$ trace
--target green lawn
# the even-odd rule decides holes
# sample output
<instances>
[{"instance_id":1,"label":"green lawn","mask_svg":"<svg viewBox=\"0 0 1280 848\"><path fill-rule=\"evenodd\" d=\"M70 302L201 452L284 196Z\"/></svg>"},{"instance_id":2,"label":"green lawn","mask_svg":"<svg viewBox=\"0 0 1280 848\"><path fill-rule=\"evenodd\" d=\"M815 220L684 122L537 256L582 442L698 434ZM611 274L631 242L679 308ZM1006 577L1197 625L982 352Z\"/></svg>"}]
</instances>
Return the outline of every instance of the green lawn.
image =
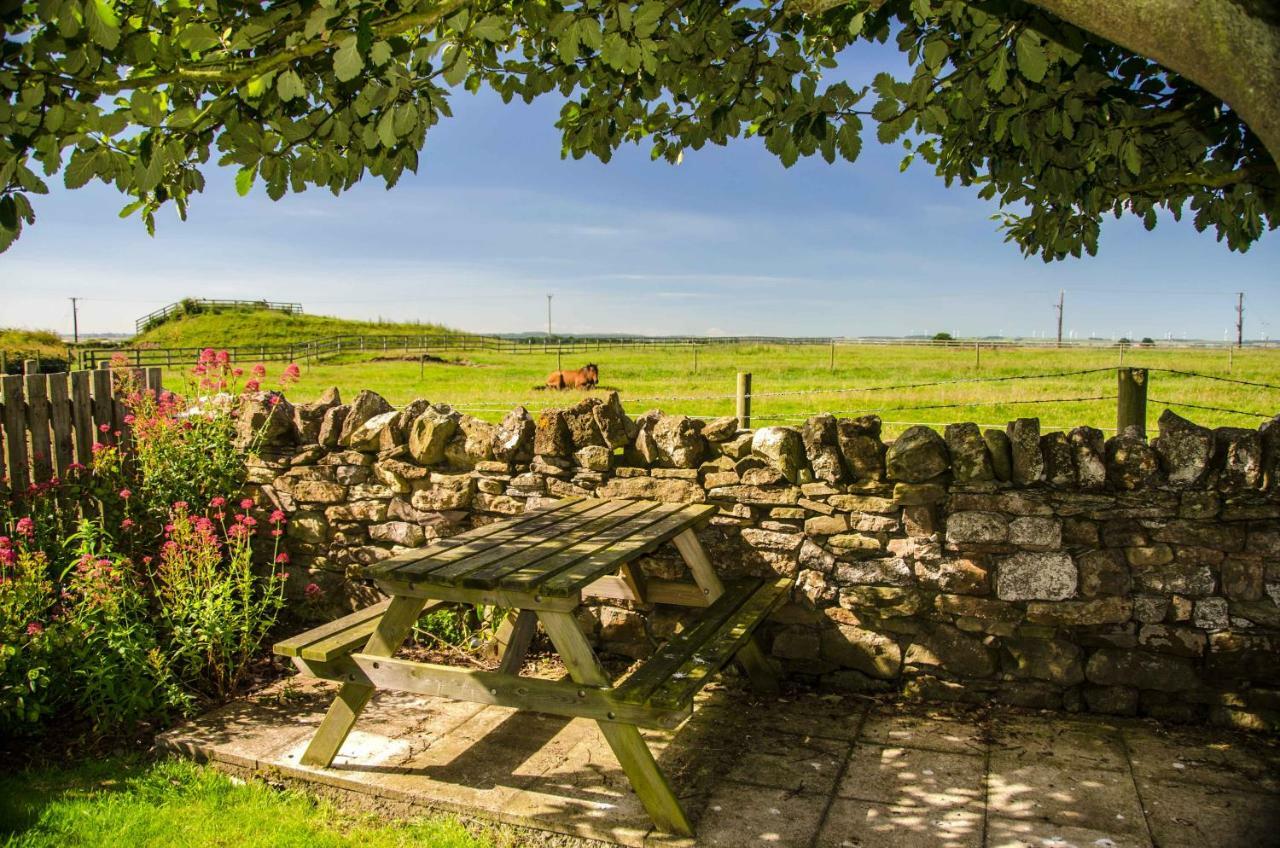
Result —
<instances>
[{"instance_id":1,"label":"green lawn","mask_svg":"<svg viewBox=\"0 0 1280 848\"><path fill-rule=\"evenodd\" d=\"M246 848L311 848L416 846L420 848L492 848L522 844L518 833L494 830L475 836L454 818L436 817L410 822L390 822L342 811L330 803L313 799L297 791L279 791L257 781L237 782L213 769L174 759L150 763L132 757L91 760L72 768L36 770L0 777L0 844L9 848L65 848L69 846L103 846L107 848L171 848L175 846L234 846Z\"/></svg>"},{"instance_id":2,"label":"green lawn","mask_svg":"<svg viewBox=\"0 0 1280 848\"><path fill-rule=\"evenodd\" d=\"M833 371L828 346L747 345L730 347L706 346L697 351L697 373L692 349L609 349L562 356L564 369L597 362L602 387L617 388L631 415L652 408L707 417L733 413L736 371L753 372L753 421L759 424L796 423L819 411L848 415L874 411L884 418L889 435L912 423L944 424L963 420L998 426L1016 417L1039 417L1046 430L1086 424L1108 429L1115 426L1115 400L1063 400L1115 395L1118 349L982 350L978 368L973 350L898 346L838 346ZM538 350L520 354L440 351L450 362L421 365L416 361L372 361L353 356L303 365L303 380L288 392L293 401L310 400L328 385L338 385L347 400L363 387L377 390L398 406L418 396L448 404L493 422L518 403L535 411L547 406L565 406L577 401L577 393L534 390L556 366L556 353ZM1280 410L1280 391L1156 372L1150 381L1148 419L1151 428L1168 401L1254 412L1253 417L1172 405L1177 412L1201 424L1254 427ZM1127 349L1125 365L1185 370L1280 384L1280 349L1236 352L1230 369L1227 350L1156 349ZM1095 369L1108 369L1098 373L1006 382L952 382L984 378ZM872 393L856 389L924 382L943 384ZM180 373L168 376L170 386L180 383Z\"/></svg>"}]
</instances>

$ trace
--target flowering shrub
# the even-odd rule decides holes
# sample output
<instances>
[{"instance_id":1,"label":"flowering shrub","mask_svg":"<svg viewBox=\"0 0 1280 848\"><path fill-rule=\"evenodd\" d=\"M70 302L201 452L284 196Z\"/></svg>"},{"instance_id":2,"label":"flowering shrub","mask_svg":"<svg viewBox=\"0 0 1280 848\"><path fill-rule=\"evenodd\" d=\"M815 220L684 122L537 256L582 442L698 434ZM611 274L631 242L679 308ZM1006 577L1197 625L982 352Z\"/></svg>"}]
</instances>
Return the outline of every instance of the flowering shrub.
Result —
<instances>
[{"instance_id":1,"label":"flowering shrub","mask_svg":"<svg viewBox=\"0 0 1280 848\"><path fill-rule=\"evenodd\" d=\"M0 731L7 726L16 729L40 722L53 712L55 698L49 690L51 657L55 652L48 626L53 599L53 586L46 576L47 566L43 553L27 551L23 545L6 536L0 536Z\"/></svg>"},{"instance_id":2,"label":"flowering shrub","mask_svg":"<svg viewBox=\"0 0 1280 848\"><path fill-rule=\"evenodd\" d=\"M160 620L171 641L171 658L177 677L195 690L218 697L234 690L250 660L257 654L283 603L285 574L270 568L262 578L255 574L252 561L253 539L258 529L254 517L238 511L229 523L221 510L212 517L191 515L185 502L174 503L154 577ZM273 515L275 527L283 523L283 514ZM244 501L241 506L248 510L253 501Z\"/></svg>"},{"instance_id":3,"label":"flowering shrub","mask_svg":"<svg viewBox=\"0 0 1280 848\"><path fill-rule=\"evenodd\" d=\"M249 382L224 352L203 351L185 395L150 391L136 384L123 362L115 370L116 390L125 397L127 434L107 428L94 443L90 467L71 467L62 479L35 486L0 502L0 666L0 734L37 726L62 709L101 728L192 710L199 699L232 693L263 644L283 604L285 554L278 549L285 519L283 513L255 513L252 500L240 501L238 510L228 498L243 486L244 462L239 448L256 446L236 420L242 393L259 389L267 373L257 365ZM282 387L298 378L297 366L289 366L280 377Z\"/></svg>"}]
</instances>

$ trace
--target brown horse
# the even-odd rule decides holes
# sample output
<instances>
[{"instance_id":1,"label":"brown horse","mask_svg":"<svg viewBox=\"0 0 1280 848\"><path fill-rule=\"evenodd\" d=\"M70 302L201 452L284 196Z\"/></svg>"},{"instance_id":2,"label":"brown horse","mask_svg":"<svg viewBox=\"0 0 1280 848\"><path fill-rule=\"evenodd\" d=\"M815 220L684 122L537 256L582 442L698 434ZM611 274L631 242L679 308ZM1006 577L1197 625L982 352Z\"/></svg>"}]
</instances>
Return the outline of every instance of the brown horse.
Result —
<instances>
[{"instance_id":1,"label":"brown horse","mask_svg":"<svg viewBox=\"0 0 1280 848\"><path fill-rule=\"evenodd\" d=\"M573 371L555 371L548 375L545 385L549 389L561 390L570 388L588 390L592 389L598 384L598 367L594 364L589 364L584 367Z\"/></svg>"}]
</instances>

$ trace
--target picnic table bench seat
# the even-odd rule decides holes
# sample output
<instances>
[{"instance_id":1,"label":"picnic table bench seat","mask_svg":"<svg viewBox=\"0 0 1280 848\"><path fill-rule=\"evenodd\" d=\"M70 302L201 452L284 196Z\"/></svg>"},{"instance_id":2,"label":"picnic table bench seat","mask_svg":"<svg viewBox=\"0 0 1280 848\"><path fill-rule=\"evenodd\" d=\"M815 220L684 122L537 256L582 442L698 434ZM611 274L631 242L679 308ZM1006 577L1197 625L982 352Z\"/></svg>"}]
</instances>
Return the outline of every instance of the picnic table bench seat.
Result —
<instances>
[{"instance_id":1,"label":"picnic table bench seat","mask_svg":"<svg viewBox=\"0 0 1280 848\"><path fill-rule=\"evenodd\" d=\"M723 583L694 531L719 511L714 505L573 497L385 560L364 571L391 598L276 644L275 653L290 657L303 673L343 684L301 760L304 765L329 766L374 691L388 689L595 720L659 830L691 836L692 826L637 727L673 728L690 715L695 695L730 661L739 662L756 688L772 692L777 686L776 671L753 637L754 631L789 594L794 578L776 577ZM700 608L697 618L621 681L612 682L580 628L573 612L590 596L647 603L674 603ZM501 606L511 610L495 640L503 656L497 671L466 669L393 657L425 609L448 603ZM569 680L553 680L520 676L519 668L540 623L564 662ZM635 564L636 558L672 541L689 568L693 582L650 580Z\"/></svg>"}]
</instances>

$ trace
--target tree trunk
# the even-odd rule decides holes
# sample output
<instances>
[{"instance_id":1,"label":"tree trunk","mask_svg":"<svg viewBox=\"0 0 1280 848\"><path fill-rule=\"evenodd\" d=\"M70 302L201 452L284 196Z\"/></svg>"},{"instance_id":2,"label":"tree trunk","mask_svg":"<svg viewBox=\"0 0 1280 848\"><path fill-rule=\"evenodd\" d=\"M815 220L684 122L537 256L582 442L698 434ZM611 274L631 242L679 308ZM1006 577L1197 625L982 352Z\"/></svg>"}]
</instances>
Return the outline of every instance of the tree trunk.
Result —
<instances>
[{"instance_id":1,"label":"tree trunk","mask_svg":"<svg viewBox=\"0 0 1280 848\"><path fill-rule=\"evenodd\" d=\"M1225 101L1257 135L1280 168L1280 6L1273 0L1026 0L1032 4L1084 30L1151 59L1194 82Z\"/></svg>"}]
</instances>

